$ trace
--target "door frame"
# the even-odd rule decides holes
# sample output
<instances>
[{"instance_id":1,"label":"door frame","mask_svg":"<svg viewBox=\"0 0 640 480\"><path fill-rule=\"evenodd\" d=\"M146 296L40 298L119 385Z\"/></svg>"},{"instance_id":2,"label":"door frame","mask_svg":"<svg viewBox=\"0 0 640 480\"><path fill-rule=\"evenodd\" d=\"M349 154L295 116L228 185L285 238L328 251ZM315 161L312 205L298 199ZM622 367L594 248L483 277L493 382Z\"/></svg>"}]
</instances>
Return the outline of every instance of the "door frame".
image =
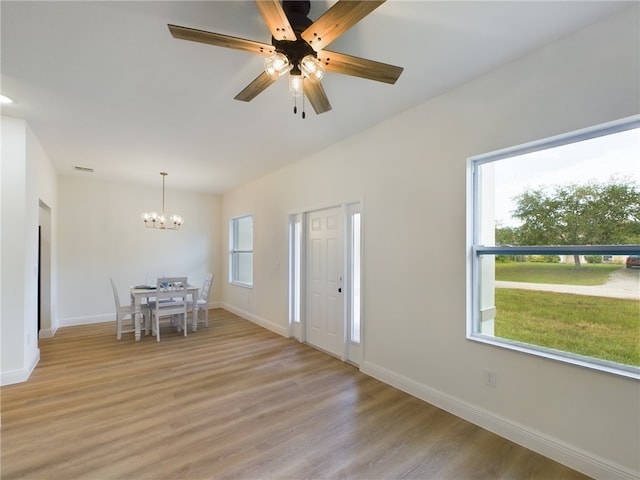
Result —
<instances>
[{"instance_id":1,"label":"door frame","mask_svg":"<svg viewBox=\"0 0 640 480\"><path fill-rule=\"evenodd\" d=\"M360 313L360 342L352 342L350 333L353 320L353 275L352 264L353 260L352 229L351 223L352 215L360 214L360 255L363 259L364 240L363 227L363 200L358 200L334 205L322 206L289 212L288 222L289 256L289 301L288 337L297 339L302 343L306 343L307 271L306 264L307 260L308 218L314 212L335 208L342 209L344 258L343 262L343 283L344 293L343 297L344 331L344 348L339 358L359 366L363 358L364 310L363 264L361 260L359 273L360 279L359 309Z\"/></svg>"},{"instance_id":2,"label":"door frame","mask_svg":"<svg viewBox=\"0 0 640 480\"><path fill-rule=\"evenodd\" d=\"M53 262L52 257L52 241L53 235L52 228L52 211L50 207L40 199L39 202L39 217L38 276L38 338L49 338L54 336L57 329L53 310L52 279Z\"/></svg>"}]
</instances>

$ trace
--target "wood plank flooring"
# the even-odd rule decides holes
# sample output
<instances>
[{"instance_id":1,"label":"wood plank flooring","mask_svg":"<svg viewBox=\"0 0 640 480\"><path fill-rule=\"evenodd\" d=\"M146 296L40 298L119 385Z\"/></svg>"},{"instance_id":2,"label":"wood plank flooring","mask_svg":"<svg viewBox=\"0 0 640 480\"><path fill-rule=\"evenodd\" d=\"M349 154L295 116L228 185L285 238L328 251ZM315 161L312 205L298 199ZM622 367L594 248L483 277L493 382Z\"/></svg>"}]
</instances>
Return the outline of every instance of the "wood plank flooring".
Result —
<instances>
[{"instance_id":1,"label":"wood plank flooring","mask_svg":"<svg viewBox=\"0 0 640 480\"><path fill-rule=\"evenodd\" d=\"M1 479L57 479L357 479L583 479L587 477L484 430L365 375L349 365L305 345L280 336L219 308L210 311L210 324L185 338L177 332L162 329L160 343L150 336L136 344L131 333L116 342L114 323L62 328L53 339L40 340L41 360L28 382L1 388Z\"/></svg>"}]
</instances>

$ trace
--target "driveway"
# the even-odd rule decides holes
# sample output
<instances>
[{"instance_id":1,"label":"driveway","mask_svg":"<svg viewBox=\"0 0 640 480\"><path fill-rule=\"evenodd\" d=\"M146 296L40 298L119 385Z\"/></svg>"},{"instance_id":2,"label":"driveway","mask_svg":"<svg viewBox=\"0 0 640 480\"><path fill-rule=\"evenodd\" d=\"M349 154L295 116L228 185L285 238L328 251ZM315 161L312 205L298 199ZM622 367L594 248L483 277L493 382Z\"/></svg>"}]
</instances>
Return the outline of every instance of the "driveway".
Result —
<instances>
[{"instance_id":1,"label":"driveway","mask_svg":"<svg viewBox=\"0 0 640 480\"><path fill-rule=\"evenodd\" d=\"M495 281L496 288L511 288L573 294L624 299L640 300L640 269L636 268L628 269L624 267L612 273L608 282L602 285L593 286L561 285L517 282Z\"/></svg>"}]
</instances>

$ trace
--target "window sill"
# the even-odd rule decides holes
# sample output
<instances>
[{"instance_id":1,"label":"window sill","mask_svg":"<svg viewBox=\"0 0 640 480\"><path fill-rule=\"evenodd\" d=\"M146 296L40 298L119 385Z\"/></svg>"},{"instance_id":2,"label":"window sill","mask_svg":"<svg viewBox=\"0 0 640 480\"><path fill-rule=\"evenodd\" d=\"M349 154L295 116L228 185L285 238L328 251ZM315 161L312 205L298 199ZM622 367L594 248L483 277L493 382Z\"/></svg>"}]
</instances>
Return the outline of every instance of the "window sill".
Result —
<instances>
[{"instance_id":1,"label":"window sill","mask_svg":"<svg viewBox=\"0 0 640 480\"><path fill-rule=\"evenodd\" d=\"M540 357L568 364L632 379L640 380L640 368L597 359L553 350L545 348L480 334L471 334L466 336L470 340L490 345Z\"/></svg>"},{"instance_id":2,"label":"window sill","mask_svg":"<svg viewBox=\"0 0 640 480\"><path fill-rule=\"evenodd\" d=\"M235 281L230 281L229 284L232 285L244 288L251 289L253 288L253 284L246 283Z\"/></svg>"}]
</instances>

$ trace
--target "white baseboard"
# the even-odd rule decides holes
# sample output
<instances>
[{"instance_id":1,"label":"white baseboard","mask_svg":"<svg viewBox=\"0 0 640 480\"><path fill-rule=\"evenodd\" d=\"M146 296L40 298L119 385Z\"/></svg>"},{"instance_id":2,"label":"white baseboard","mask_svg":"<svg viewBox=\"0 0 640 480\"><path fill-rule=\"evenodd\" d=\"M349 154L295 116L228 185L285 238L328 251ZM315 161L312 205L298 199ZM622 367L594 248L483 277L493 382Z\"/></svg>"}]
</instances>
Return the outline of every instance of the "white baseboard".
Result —
<instances>
[{"instance_id":1,"label":"white baseboard","mask_svg":"<svg viewBox=\"0 0 640 480\"><path fill-rule=\"evenodd\" d=\"M4 386L19 383L26 382L39 362L40 358L40 353L39 349L36 349L34 355L29 364L26 368L22 369L13 370L5 372L4 371L0 372L0 386Z\"/></svg>"},{"instance_id":2,"label":"white baseboard","mask_svg":"<svg viewBox=\"0 0 640 480\"><path fill-rule=\"evenodd\" d=\"M58 319L59 327L63 327L83 325L113 321L115 322L116 316L115 312L111 313L96 315L73 317L62 318Z\"/></svg>"},{"instance_id":3,"label":"white baseboard","mask_svg":"<svg viewBox=\"0 0 640 480\"><path fill-rule=\"evenodd\" d=\"M279 325L270 321L225 303L221 303L219 307L224 309L252 322L257 324L282 336L288 337L288 333L287 328Z\"/></svg>"},{"instance_id":4,"label":"white baseboard","mask_svg":"<svg viewBox=\"0 0 640 480\"><path fill-rule=\"evenodd\" d=\"M52 338L54 337L57 330L57 326L56 328L46 329L42 329L39 331L38 338L43 339L48 338Z\"/></svg>"},{"instance_id":5,"label":"white baseboard","mask_svg":"<svg viewBox=\"0 0 640 480\"><path fill-rule=\"evenodd\" d=\"M606 479L635 480L640 479L640 472L635 472L571 445L548 436L542 433L480 408L444 393L431 388L384 368L365 361L360 367L362 372L392 386L481 427L522 446L538 453L594 478Z\"/></svg>"}]
</instances>

